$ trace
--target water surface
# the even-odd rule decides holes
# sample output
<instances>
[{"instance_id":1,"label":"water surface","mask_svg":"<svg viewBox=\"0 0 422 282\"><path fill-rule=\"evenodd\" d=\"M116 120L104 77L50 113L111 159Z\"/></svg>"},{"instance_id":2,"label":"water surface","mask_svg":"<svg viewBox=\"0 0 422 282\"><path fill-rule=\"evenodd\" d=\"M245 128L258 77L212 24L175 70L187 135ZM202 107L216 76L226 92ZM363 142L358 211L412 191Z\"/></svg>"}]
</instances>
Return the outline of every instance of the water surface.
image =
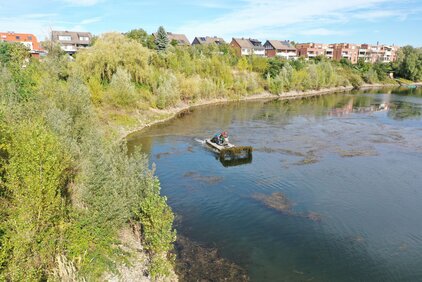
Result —
<instances>
[{"instance_id":1,"label":"water surface","mask_svg":"<svg viewBox=\"0 0 422 282\"><path fill-rule=\"evenodd\" d=\"M161 125L152 127L129 138L129 148L139 145L150 155L151 163L155 163L163 194L167 196L170 205L182 220L177 231L197 241L217 247L223 256L246 268L252 281L422 281L422 89L412 90L396 89L333 95L301 100L241 102L195 108L189 114ZM254 146L254 151L251 163L234 166L224 166L209 149L195 140L211 136L221 130L228 130L233 144ZM279 210L262 201L273 195L282 195L288 204L288 210Z\"/></svg>"}]
</instances>

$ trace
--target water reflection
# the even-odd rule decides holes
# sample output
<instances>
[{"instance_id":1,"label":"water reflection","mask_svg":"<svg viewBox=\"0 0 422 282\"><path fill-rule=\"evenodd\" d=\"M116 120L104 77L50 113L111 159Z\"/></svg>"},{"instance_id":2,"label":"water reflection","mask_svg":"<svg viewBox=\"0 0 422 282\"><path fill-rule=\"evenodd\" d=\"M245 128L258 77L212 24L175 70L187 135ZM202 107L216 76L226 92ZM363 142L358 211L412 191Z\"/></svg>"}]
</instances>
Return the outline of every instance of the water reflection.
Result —
<instances>
[{"instance_id":1,"label":"water reflection","mask_svg":"<svg viewBox=\"0 0 422 282\"><path fill-rule=\"evenodd\" d=\"M252 162L252 154L250 154L246 157L242 158L236 158L228 159L222 158L218 156L217 158L224 167L230 167L244 165L253 163Z\"/></svg>"}]
</instances>

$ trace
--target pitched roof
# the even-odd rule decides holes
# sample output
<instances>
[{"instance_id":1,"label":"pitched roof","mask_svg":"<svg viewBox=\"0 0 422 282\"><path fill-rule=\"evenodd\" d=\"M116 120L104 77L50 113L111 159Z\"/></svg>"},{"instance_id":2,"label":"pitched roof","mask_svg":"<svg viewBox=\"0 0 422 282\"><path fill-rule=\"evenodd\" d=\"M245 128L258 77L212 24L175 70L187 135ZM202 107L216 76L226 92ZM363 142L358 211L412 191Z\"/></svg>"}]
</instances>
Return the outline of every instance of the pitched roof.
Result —
<instances>
[{"instance_id":1,"label":"pitched roof","mask_svg":"<svg viewBox=\"0 0 422 282\"><path fill-rule=\"evenodd\" d=\"M212 37L207 36L205 37L195 37L194 42L198 42L200 44L210 44L212 43L221 44L225 43L224 39L216 36Z\"/></svg>"},{"instance_id":2,"label":"pitched roof","mask_svg":"<svg viewBox=\"0 0 422 282\"><path fill-rule=\"evenodd\" d=\"M255 39L236 38L235 38L232 39L242 48L249 49L261 50L265 49L261 44L261 42ZM257 45L261 45L259 46L255 46ZM253 44L254 42L256 45Z\"/></svg>"},{"instance_id":3,"label":"pitched roof","mask_svg":"<svg viewBox=\"0 0 422 282\"><path fill-rule=\"evenodd\" d=\"M187 35L181 34L176 34L169 32L167 32L168 37L170 41L175 40L177 41L179 45L190 45L190 42L186 36Z\"/></svg>"},{"instance_id":4,"label":"pitched roof","mask_svg":"<svg viewBox=\"0 0 422 282\"><path fill-rule=\"evenodd\" d=\"M275 49L280 50L278 49L287 50L296 50L296 48L288 41L272 40L268 40L268 41Z\"/></svg>"},{"instance_id":5,"label":"pitched roof","mask_svg":"<svg viewBox=\"0 0 422 282\"><path fill-rule=\"evenodd\" d=\"M62 31L52 31L52 35L51 37L52 41L58 41L63 43L78 44L90 44L90 42L92 38L92 34L89 32L82 32ZM59 36L70 36L71 40L61 40L60 41ZM88 41L84 40L80 40L81 37L88 37L89 39Z\"/></svg>"}]
</instances>

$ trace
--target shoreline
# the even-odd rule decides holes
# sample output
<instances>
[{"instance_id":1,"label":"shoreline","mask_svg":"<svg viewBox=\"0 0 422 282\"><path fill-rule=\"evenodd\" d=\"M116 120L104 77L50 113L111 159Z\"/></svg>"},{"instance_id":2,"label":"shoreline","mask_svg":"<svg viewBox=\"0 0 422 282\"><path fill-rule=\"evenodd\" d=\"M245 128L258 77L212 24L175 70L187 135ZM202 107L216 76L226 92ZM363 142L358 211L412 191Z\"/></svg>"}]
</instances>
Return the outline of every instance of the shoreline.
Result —
<instances>
[{"instance_id":1,"label":"shoreline","mask_svg":"<svg viewBox=\"0 0 422 282\"><path fill-rule=\"evenodd\" d=\"M120 135L120 140L129 138L133 134L140 132L152 126L167 122L182 115L193 108L210 105L224 104L224 103L244 101L280 99L282 100L287 99L298 99L319 96L336 93L337 92L348 92L357 89L352 86L338 86L340 87L322 88L324 89L302 91L294 90L277 95L265 92L235 99L227 98L223 98L208 100L202 100L195 103L182 105L174 108L163 110L151 109L150 112L155 112L158 114L163 114L168 115L167 117L155 120L146 124L142 124L132 129L124 130ZM400 87L400 84L364 84L356 90L364 90L382 88L387 88ZM420 83L416 85L422 85L422 83Z\"/></svg>"}]
</instances>

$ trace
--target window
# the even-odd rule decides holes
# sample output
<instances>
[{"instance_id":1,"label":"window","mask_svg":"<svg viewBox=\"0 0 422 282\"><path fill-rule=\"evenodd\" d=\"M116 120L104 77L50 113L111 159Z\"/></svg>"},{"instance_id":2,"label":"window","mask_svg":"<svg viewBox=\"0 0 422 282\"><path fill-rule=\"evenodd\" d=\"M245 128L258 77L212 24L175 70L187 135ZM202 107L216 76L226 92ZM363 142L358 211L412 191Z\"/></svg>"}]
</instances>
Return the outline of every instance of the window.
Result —
<instances>
[{"instance_id":1,"label":"window","mask_svg":"<svg viewBox=\"0 0 422 282\"><path fill-rule=\"evenodd\" d=\"M85 36L80 36L79 39L81 41L89 41L89 37Z\"/></svg>"},{"instance_id":2,"label":"window","mask_svg":"<svg viewBox=\"0 0 422 282\"><path fill-rule=\"evenodd\" d=\"M71 41L71 36L69 35L59 35L58 38L60 41Z\"/></svg>"},{"instance_id":3,"label":"window","mask_svg":"<svg viewBox=\"0 0 422 282\"><path fill-rule=\"evenodd\" d=\"M20 36L16 36L16 40L20 40Z\"/></svg>"},{"instance_id":4,"label":"window","mask_svg":"<svg viewBox=\"0 0 422 282\"><path fill-rule=\"evenodd\" d=\"M28 40L32 40L32 36L28 36Z\"/></svg>"}]
</instances>

